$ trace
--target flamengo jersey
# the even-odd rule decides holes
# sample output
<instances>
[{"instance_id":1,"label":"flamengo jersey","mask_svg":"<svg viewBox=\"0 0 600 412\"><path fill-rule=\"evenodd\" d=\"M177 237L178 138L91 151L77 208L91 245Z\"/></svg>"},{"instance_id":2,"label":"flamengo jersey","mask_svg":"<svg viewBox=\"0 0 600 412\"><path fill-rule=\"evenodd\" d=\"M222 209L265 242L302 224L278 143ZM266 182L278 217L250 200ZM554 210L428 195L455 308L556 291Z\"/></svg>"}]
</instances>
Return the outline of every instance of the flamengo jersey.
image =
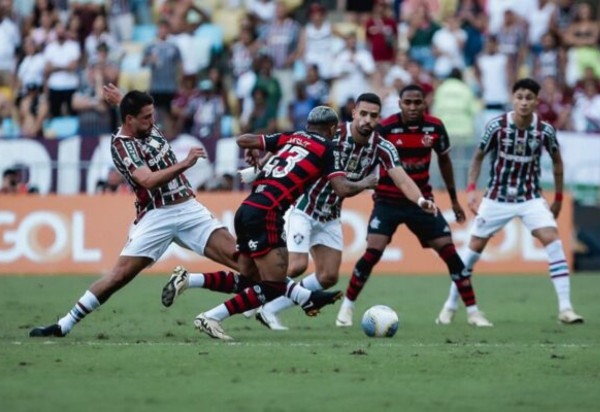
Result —
<instances>
[{"instance_id":1,"label":"flamengo jersey","mask_svg":"<svg viewBox=\"0 0 600 412\"><path fill-rule=\"evenodd\" d=\"M417 124L408 124L403 122L399 112L382 121L379 130L380 134L394 145L400 157L402 166L408 174L415 182L425 197L429 199L433 198L431 185L429 183L429 168L433 149L438 156L448 153L450 149L449 138L444 125L440 119L426 114L421 122ZM374 199L392 203L396 201L406 199L404 193L399 190L385 171L381 169L379 183L375 191Z\"/></svg>"},{"instance_id":2,"label":"flamengo jersey","mask_svg":"<svg viewBox=\"0 0 600 412\"><path fill-rule=\"evenodd\" d=\"M136 196L135 204L137 214L136 223L150 210L164 206L180 199L195 196L186 177L182 174L163 186L155 189L146 189L135 182L132 176L133 172L139 167L146 166L152 171L162 170L176 163L177 159L170 146L155 126L148 137L141 139L122 135L120 127L111 138L111 153L114 164L133 189Z\"/></svg>"},{"instance_id":3,"label":"flamengo jersey","mask_svg":"<svg viewBox=\"0 0 600 412\"><path fill-rule=\"evenodd\" d=\"M372 172L379 165L385 170L396 167L401 167L400 159L394 146L375 132L371 134L367 143L363 146L356 143L351 134L351 122L340 125L333 141L336 150L340 156L340 163L349 180L356 181L362 179ZM315 219L323 222L340 218L342 199L336 195L328 179L320 178L300 197L295 207Z\"/></svg>"},{"instance_id":4,"label":"flamengo jersey","mask_svg":"<svg viewBox=\"0 0 600 412\"><path fill-rule=\"evenodd\" d=\"M491 120L488 124L480 143L479 148L486 153L491 152L491 165L485 197L502 202L520 202L541 197L541 189L539 183L539 178L541 173L540 160L543 146L552 156L559 148L555 129L548 123L541 120L535 113L529 128L519 130L513 122L514 112L509 112Z\"/></svg>"},{"instance_id":5,"label":"flamengo jersey","mask_svg":"<svg viewBox=\"0 0 600 412\"><path fill-rule=\"evenodd\" d=\"M265 165L253 185L252 192L243 203L266 210L278 208L284 211L319 177L324 176L328 179L346 174L340 168L339 157L336 153L331 142L318 134L302 131L262 136L262 149L276 154Z\"/></svg>"}]
</instances>

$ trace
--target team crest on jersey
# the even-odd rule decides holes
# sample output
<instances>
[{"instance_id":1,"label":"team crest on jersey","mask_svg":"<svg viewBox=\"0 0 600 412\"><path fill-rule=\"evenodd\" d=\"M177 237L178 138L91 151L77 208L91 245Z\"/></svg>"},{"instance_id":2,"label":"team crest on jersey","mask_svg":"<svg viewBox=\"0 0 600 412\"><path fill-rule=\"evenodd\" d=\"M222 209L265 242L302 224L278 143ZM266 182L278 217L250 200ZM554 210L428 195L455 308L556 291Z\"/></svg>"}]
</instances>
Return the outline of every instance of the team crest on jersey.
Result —
<instances>
[{"instance_id":1,"label":"team crest on jersey","mask_svg":"<svg viewBox=\"0 0 600 412\"><path fill-rule=\"evenodd\" d=\"M364 169L368 167L370 163L370 158L368 157L363 157L361 160L361 168Z\"/></svg>"},{"instance_id":2,"label":"team crest on jersey","mask_svg":"<svg viewBox=\"0 0 600 412\"><path fill-rule=\"evenodd\" d=\"M432 136L425 134L422 139L422 144L427 147L431 147L433 144L433 140L434 140Z\"/></svg>"},{"instance_id":3,"label":"team crest on jersey","mask_svg":"<svg viewBox=\"0 0 600 412\"><path fill-rule=\"evenodd\" d=\"M296 244L299 245L303 242L304 238L304 236L300 233L296 233L295 235L294 233L293 239Z\"/></svg>"},{"instance_id":4,"label":"team crest on jersey","mask_svg":"<svg viewBox=\"0 0 600 412\"><path fill-rule=\"evenodd\" d=\"M535 138L529 140L527 143L531 150L536 150L540 144L540 142L537 138L533 137Z\"/></svg>"},{"instance_id":5,"label":"team crest on jersey","mask_svg":"<svg viewBox=\"0 0 600 412\"><path fill-rule=\"evenodd\" d=\"M518 142L516 145L515 152L516 154L521 155L525 154L525 144L522 142Z\"/></svg>"},{"instance_id":6,"label":"team crest on jersey","mask_svg":"<svg viewBox=\"0 0 600 412\"><path fill-rule=\"evenodd\" d=\"M484 225L485 225L486 222L484 218L479 216L475 219L475 222L476 226L480 227Z\"/></svg>"}]
</instances>

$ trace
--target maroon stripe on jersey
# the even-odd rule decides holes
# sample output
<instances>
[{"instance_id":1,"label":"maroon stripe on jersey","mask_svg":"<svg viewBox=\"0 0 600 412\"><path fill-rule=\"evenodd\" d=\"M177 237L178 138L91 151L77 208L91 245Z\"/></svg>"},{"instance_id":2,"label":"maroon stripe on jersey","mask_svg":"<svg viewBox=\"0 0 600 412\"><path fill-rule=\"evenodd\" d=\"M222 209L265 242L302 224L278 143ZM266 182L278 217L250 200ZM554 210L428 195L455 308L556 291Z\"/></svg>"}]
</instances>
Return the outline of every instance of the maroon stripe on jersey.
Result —
<instances>
[{"instance_id":1,"label":"maroon stripe on jersey","mask_svg":"<svg viewBox=\"0 0 600 412\"><path fill-rule=\"evenodd\" d=\"M499 177L505 163L505 161L499 155L499 147L501 143L503 138L507 138L508 136L503 135L503 131L507 128L508 118L508 114L504 114L501 119L500 127L498 131L490 139L494 138L496 141L496 145L498 153L497 158L497 162L496 166L494 170L494 175L497 179L493 182L493 186L491 189L489 197L491 199L497 199L498 197L500 188L499 183Z\"/></svg>"},{"instance_id":2,"label":"maroon stripe on jersey","mask_svg":"<svg viewBox=\"0 0 600 412\"><path fill-rule=\"evenodd\" d=\"M317 203L316 201L319 195L328 182L324 179L319 179L319 180L316 186L311 190L310 195L309 205L307 209L306 210L306 214L311 215L314 211Z\"/></svg>"},{"instance_id":3,"label":"maroon stripe on jersey","mask_svg":"<svg viewBox=\"0 0 600 412\"><path fill-rule=\"evenodd\" d=\"M279 235L276 223L277 217L277 213L273 211L269 211L266 216L266 228L268 241L271 246L277 243Z\"/></svg>"}]
</instances>

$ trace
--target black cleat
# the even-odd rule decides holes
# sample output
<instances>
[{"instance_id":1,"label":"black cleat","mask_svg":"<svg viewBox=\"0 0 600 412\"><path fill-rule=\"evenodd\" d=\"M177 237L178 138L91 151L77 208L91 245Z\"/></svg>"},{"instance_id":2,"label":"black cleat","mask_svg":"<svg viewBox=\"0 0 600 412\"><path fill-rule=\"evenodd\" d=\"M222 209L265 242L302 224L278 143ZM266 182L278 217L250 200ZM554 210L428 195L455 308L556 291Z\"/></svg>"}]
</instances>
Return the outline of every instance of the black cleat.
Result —
<instances>
[{"instance_id":1,"label":"black cleat","mask_svg":"<svg viewBox=\"0 0 600 412\"><path fill-rule=\"evenodd\" d=\"M302 309L305 311L306 315L311 317L315 316L319 314L321 308L327 305L332 304L341 298L344 294L340 291L313 291L311 294L309 299L306 303L302 305Z\"/></svg>"},{"instance_id":2,"label":"black cleat","mask_svg":"<svg viewBox=\"0 0 600 412\"><path fill-rule=\"evenodd\" d=\"M44 327L37 327L32 329L29 334L30 337L63 337L67 335L62 332L60 325L56 324L54 324Z\"/></svg>"}]
</instances>

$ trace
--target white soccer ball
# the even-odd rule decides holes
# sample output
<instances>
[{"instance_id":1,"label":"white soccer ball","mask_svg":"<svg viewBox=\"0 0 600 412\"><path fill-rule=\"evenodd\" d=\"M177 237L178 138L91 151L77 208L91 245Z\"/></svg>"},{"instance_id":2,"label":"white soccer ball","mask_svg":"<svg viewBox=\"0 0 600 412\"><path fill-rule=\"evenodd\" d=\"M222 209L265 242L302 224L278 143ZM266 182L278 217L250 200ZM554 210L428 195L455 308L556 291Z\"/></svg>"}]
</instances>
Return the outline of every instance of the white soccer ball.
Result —
<instances>
[{"instance_id":1,"label":"white soccer ball","mask_svg":"<svg viewBox=\"0 0 600 412\"><path fill-rule=\"evenodd\" d=\"M366 335L370 337L393 337L397 331L399 324L399 319L397 313L389 307L384 305L377 305L371 307L364 313L361 324L363 330Z\"/></svg>"}]
</instances>

